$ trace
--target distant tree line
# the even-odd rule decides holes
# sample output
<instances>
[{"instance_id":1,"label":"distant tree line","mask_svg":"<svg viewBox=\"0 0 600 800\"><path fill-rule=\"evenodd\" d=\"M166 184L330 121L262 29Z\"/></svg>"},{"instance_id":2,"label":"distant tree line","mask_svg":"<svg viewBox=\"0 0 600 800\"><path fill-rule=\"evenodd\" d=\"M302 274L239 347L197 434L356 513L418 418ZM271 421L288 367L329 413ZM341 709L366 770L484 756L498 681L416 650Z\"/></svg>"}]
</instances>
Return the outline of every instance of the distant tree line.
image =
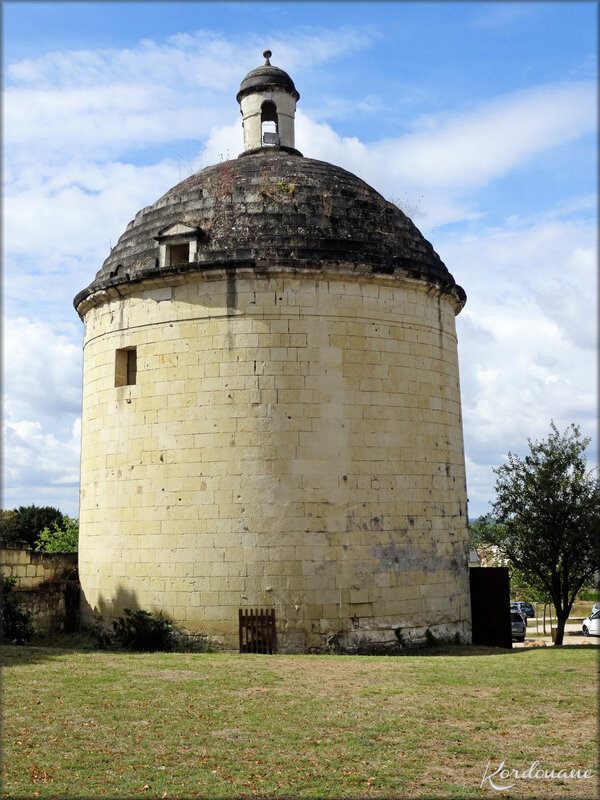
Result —
<instances>
[{"instance_id":1,"label":"distant tree line","mask_svg":"<svg viewBox=\"0 0 600 800\"><path fill-rule=\"evenodd\" d=\"M23 506L10 510L1 510L0 515L0 540L6 542L23 541L31 549L47 552L74 552L78 550L78 542L79 524L77 519L69 517L57 509L50 506L42 507L32 506Z\"/></svg>"}]
</instances>

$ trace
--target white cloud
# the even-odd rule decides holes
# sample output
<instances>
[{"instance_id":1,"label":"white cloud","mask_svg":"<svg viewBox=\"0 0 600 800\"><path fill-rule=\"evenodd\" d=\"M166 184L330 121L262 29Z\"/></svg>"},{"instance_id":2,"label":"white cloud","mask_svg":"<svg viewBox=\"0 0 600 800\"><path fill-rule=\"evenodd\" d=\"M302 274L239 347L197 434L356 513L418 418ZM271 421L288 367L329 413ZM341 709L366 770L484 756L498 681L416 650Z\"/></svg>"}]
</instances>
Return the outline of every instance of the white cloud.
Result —
<instances>
[{"instance_id":1,"label":"white cloud","mask_svg":"<svg viewBox=\"0 0 600 800\"><path fill-rule=\"evenodd\" d=\"M66 157L94 151L109 158L127 146L137 148L154 143L204 139L217 120L233 118L232 106L242 76L263 61L260 57L263 47L258 36L226 39L205 31L181 34L161 43L145 40L132 49L58 52L8 65L4 101L5 143L19 150L33 146L49 154L60 152ZM292 71L327 62L369 46L377 35L374 30L356 30L350 27L327 30L307 27L292 34L273 35L271 47L278 55L274 62Z\"/></svg>"},{"instance_id":2,"label":"white cloud","mask_svg":"<svg viewBox=\"0 0 600 800\"><path fill-rule=\"evenodd\" d=\"M315 123L298 113L298 145L308 155L333 161L357 172L361 170L369 181L377 175L385 193L398 186L442 190L454 195L462 191L483 185L503 175L548 148L563 144L593 131L596 119L596 86L591 80L538 87L498 98L476 109L451 116L430 117L422 121L415 132L396 139L389 139L367 146L354 137L340 137L327 125Z\"/></svg>"},{"instance_id":3,"label":"white cloud","mask_svg":"<svg viewBox=\"0 0 600 800\"><path fill-rule=\"evenodd\" d=\"M389 199L395 199L407 192L414 198L425 195L425 201L416 207L415 220L429 228L453 222L476 219L480 214L461 198L471 191L492 181L527 163L548 149L569 142L593 131L595 123L596 87L591 80L538 87L498 98L474 110L422 120L415 133L366 145L355 137L341 137L327 124L308 118L300 109L297 113L297 146L307 156L332 162L352 171L374 186Z\"/></svg>"},{"instance_id":4,"label":"white cloud","mask_svg":"<svg viewBox=\"0 0 600 800\"><path fill-rule=\"evenodd\" d=\"M362 142L356 137L341 137L329 124L315 121L299 110L296 117L296 146L306 156L338 165L355 174L375 188L389 200L396 203L418 224L430 226L441 225L456 221L476 218L477 214L471 210L465 202L458 200L448 192L432 191L430 187L426 197L421 191L418 178L409 180L397 174L399 155L402 151L401 140L388 141L384 147L379 144L370 145Z\"/></svg>"},{"instance_id":5,"label":"white cloud","mask_svg":"<svg viewBox=\"0 0 600 800\"><path fill-rule=\"evenodd\" d=\"M18 187L8 186L5 201L5 252L9 255L25 255L36 260L35 272L43 272L48 268L53 269L49 255L58 254L62 257L105 258L109 251L109 240L114 245L128 222L140 208L153 202L179 180L179 167L174 161L164 161L153 165L138 167L128 164L109 162L102 164L79 159L64 166L56 165L38 174L30 174L28 183L21 177Z\"/></svg>"},{"instance_id":6,"label":"white cloud","mask_svg":"<svg viewBox=\"0 0 600 800\"><path fill-rule=\"evenodd\" d=\"M468 513L471 520L476 518L491 511L490 503L493 499L493 493L489 489L495 484L495 477L492 467L500 465L496 463L494 465L486 464L479 464L471 459L467 450L466 455L467 491L469 506Z\"/></svg>"},{"instance_id":7,"label":"white cloud","mask_svg":"<svg viewBox=\"0 0 600 800\"><path fill-rule=\"evenodd\" d=\"M504 174L546 149L570 141L594 130L596 119L596 87L592 80L537 87L498 98L468 113L463 113L436 123L433 130L420 130L400 140L398 150L398 175L424 186L462 188L480 186ZM379 143L378 148L388 149L387 142Z\"/></svg>"},{"instance_id":8,"label":"white cloud","mask_svg":"<svg viewBox=\"0 0 600 800\"><path fill-rule=\"evenodd\" d=\"M5 422L3 434L5 452L3 498L3 507L13 507L21 505L52 505L73 516L78 516L80 441L80 418L74 420L70 433L61 438L50 432L44 432L40 423L36 421Z\"/></svg>"},{"instance_id":9,"label":"white cloud","mask_svg":"<svg viewBox=\"0 0 600 800\"><path fill-rule=\"evenodd\" d=\"M515 214L508 217L506 221L510 227L516 229L533 224L572 217L577 218L582 215L590 217L596 217L597 213L597 196L594 194L587 194L574 197L569 197L561 200L552 207L546 209L541 212L526 215L520 214Z\"/></svg>"},{"instance_id":10,"label":"white cloud","mask_svg":"<svg viewBox=\"0 0 600 800\"><path fill-rule=\"evenodd\" d=\"M204 137L219 114L218 101L211 105L176 94L161 86L121 84L90 88L32 90L8 89L5 95L5 144L21 150L33 146L50 155L57 152L71 156L96 151L104 158L128 146L134 148L156 143Z\"/></svg>"},{"instance_id":11,"label":"white cloud","mask_svg":"<svg viewBox=\"0 0 600 800\"><path fill-rule=\"evenodd\" d=\"M579 220L543 220L522 228L484 229L476 235L457 237L440 235L439 249L443 251L444 261L467 292L469 299L467 308L476 309L473 313L481 320L479 307L497 308L506 316L512 308L520 307L530 317L542 316L557 323L567 341L587 351L588 358L596 343L596 230L594 218Z\"/></svg>"},{"instance_id":12,"label":"white cloud","mask_svg":"<svg viewBox=\"0 0 600 800\"><path fill-rule=\"evenodd\" d=\"M520 229L483 230L476 236L445 236L438 249L468 294L467 304L457 319L465 440L471 513L484 513L483 494L492 499L493 466L499 466L508 450L525 454L528 438L546 438L552 419L562 431L572 422L581 424L584 435L594 435L597 408L596 385L596 300L595 221L543 220ZM596 458L594 446L589 454L592 464Z\"/></svg>"},{"instance_id":13,"label":"white cloud","mask_svg":"<svg viewBox=\"0 0 600 800\"><path fill-rule=\"evenodd\" d=\"M51 424L58 424L64 414L79 414L81 405L81 349L82 331L75 316L72 323L54 324L37 320L33 321L22 318L3 320L3 390L5 394L4 407L5 418L12 424L33 420L41 421L44 427Z\"/></svg>"},{"instance_id":14,"label":"white cloud","mask_svg":"<svg viewBox=\"0 0 600 800\"><path fill-rule=\"evenodd\" d=\"M272 35L268 43L255 34L236 39L201 31L174 36L164 42L144 41L129 49L53 53L6 67L4 118L4 294L10 318L4 325L5 452L10 455L4 505L42 501L75 512L78 463L82 328L70 304L74 294L89 283L134 214L200 167L238 156L243 146L239 110L234 98L242 75L259 64L264 45L274 50L273 62L288 70L301 86L303 73L373 45L379 34L374 30L306 28ZM371 143L340 135L323 120L342 117L350 107L347 97L336 100L297 114L296 145L308 157L333 162L357 174L389 199L399 202L422 229L437 226L435 247L468 295L468 304L458 319L470 499L476 514L485 511L493 480L492 465L498 465L508 449L523 453L527 437L546 436L552 418L561 429L573 420L589 427L595 417L596 273L595 197L573 197L535 217L516 202L514 216L496 228L484 229L471 193L590 133L595 126L596 82L572 81L511 93L478 105L415 119L408 135ZM470 220L472 235L445 233L439 226ZM368 94L358 101L363 115L380 109L380 99Z\"/></svg>"},{"instance_id":15,"label":"white cloud","mask_svg":"<svg viewBox=\"0 0 600 800\"><path fill-rule=\"evenodd\" d=\"M191 86L220 89L239 76L239 59L232 57L235 47L231 42L207 32L198 31L195 35L180 35L167 40L163 43L147 40L140 41L135 48L50 52L37 59L29 59L8 65L6 69L6 82L22 87L33 86L45 89L58 87L63 91L71 88L108 86L121 84L134 86L149 82L153 77L158 78L160 84L180 82L185 86Z\"/></svg>"},{"instance_id":16,"label":"white cloud","mask_svg":"<svg viewBox=\"0 0 600 800\"><path fill-rule=\"evenodd\" d=\"M58 325L22 318L4 319L3 326L3 421L4 469L3 501L5 506L37 504L57 506L71 514L77 513L80 447L81 374L81 330L76 320L71 324Z\"/></svg>"},{"instance_id":17,"label":"white cloud","mask_svg":"<svg viewBox=\"0 0 600 800\"><path fill-rule=\"evenodd\" d=\"M216 125L211 128L210 133L204 144L201 156L204 163L209 164L215 164L235 158L243 151L243 133L239 119L225 125Z\"/></svg>"},{"instance_id":18,"label":"white cloud","mask_svg":"<svg viewBox=\"0 0 600 800\"><path fill-rule=\"evenodd\" d=\"M224 37L209 31L199 31L174 35L161 42L148 39L140 41L135 48L52 52L37 59L28 59L6 66L6 79L9 84L47 88L93 87L118 84L129 85L160 83L219 91L240 83L240 76L263 63L261 56L264 46L264 33ZM307 25L294 28L293 33L281 31L269 34L269 47L274 53L272 63L289 71L320 65L369 47L380 35L375 26L367 26L360 29L350 26L328 29Z\"/></svg>"}]
</instances>

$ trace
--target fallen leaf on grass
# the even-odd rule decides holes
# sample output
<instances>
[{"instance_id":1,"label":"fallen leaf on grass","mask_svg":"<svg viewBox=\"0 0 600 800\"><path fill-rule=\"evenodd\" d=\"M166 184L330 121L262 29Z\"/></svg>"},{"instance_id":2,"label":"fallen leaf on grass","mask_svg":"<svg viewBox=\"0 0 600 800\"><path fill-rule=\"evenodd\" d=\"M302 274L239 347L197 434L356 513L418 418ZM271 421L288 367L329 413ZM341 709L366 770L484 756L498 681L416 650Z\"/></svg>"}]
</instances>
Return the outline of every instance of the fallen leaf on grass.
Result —
<instances>
[{"instance_id":1,"label":"fallen leaf on grass","mask_svg":"<svg viewBox=\"0 0 600 800\"><path fill-rule=\"evenodd\" d=\"M46 770L41 770L36 768L30 769L30 778L31 782L35 783L42 782L46 783L49 782L54 782L54 780Z\"/></svg>"}]
</instances>

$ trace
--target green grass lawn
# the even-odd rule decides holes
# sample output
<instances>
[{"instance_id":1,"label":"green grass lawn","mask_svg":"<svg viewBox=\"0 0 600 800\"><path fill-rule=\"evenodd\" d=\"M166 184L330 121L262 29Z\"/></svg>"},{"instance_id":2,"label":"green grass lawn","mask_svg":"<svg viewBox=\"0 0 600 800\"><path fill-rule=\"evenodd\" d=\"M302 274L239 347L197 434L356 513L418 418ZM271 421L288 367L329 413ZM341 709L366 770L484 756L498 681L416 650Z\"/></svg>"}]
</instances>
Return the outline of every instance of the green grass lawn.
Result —
<instances>
[{"instance_id":1,"label":"green grass lawn","mask_svg":"<svg viewBox=\"0 0 600 800\"><path fill-rule=\"evenodd\" d=\"M598 796L597 767L597 647L571 647L505 651L480 648L435 648L397 657L323 656L271 656L224 654L140 654L9 646L2 648L4 708L3 739L4 797L161 798L264 798L463 797L486 794L504 797L561 798ZM480 786L488 761L524 771L536 759L544 769L594 769L592 780L519 780L509 793Z\"/></svg>"}]
</instances>

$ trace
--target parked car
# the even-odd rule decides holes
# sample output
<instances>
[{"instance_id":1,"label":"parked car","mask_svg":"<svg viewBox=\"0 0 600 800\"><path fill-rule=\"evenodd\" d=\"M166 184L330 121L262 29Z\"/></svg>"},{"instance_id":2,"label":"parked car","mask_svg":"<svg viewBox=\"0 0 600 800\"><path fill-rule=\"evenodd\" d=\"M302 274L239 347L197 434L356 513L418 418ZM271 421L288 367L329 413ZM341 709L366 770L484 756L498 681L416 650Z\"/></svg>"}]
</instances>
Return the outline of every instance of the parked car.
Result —
<instances>
[{"instance_id":1,"label":"parked car","mask_svg":"<svg viewBox=\"0 0 600 800\"><path fill-rule=\"evenodd\" d=\"M596 636L600 636L600 609L593 614L589 617L583 620L582 627L582 631L585 636L592 635Z\"/></svg>"},{"instance_id":2,"label":"parked car","mask_svg":"<svg viewBox=\"0 0 600 800\"><path fill-rule=\"evenodd\" d=\"M524 611L520 608L520 604L517 602L512 602L510 605L510 611L513 612L518 613L521 617L526 627L527 625L527 617Z\"/></svg>"},{"instance_id":3,"label":"parked car","mask_svg":"<svg viewBox=\"0 0 600 800\"><path fill-rule=\"evenodd\" d=\"M526 633L526 624L521 614L517 611L511 610L510 614L511 620L511 625L512 639L520 642L524 641Z\"/></svg>"},{"instance_id":4,"label":"parked car","mask_svg":"<svg viewBox=\"0 0 600 800\"><path fill-rule=\"evenodd\" d=\"M535 617L535 612L534 607L531 603L523 601L517 601L516 604L521 612L525 614L525 616L531 618Z\"/></svg>"}]
</instances>

